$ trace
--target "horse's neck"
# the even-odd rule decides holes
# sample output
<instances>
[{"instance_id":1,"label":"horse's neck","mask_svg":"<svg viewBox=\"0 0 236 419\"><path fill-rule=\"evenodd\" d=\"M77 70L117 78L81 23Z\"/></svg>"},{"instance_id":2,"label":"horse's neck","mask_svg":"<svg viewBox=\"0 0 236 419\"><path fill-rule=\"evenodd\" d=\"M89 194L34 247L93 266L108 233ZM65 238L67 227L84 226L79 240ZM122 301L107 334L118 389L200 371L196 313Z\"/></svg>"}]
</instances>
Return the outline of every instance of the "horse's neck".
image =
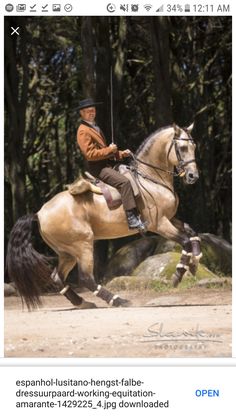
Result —
<instances>
[{"instance_id":1,"label":"horse's neck","mask_svg":"<svg viewBox=\"0 0 236 419\"><path fill-rule=\"evenodd\" d=\"M154 177L158 179L163 179L166 183L171 184L173 183L173 176L168 172L173 172L173 167L168 160L168 150L171 144L173 137L173 128L167 128L150 138L146 145L141 150L136 157L140 160L157 168L164 169L162 170L158 170L151 167L142 163L139 163L139 167L147 174L153 178Z\"/></svg>"}]
</instances>

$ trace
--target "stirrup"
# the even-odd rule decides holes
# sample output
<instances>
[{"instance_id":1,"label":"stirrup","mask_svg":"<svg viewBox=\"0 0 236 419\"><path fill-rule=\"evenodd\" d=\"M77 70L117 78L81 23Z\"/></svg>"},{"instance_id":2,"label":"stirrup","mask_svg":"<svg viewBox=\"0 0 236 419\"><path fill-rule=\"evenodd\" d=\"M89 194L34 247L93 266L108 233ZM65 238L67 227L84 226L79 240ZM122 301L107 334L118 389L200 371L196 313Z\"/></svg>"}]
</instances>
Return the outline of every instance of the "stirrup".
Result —
<instances>
[{"instance_id":1,"label":"stirrup","mask_svg":"<svg viewBox=\"0 0 236 419\"><path fill-rule=\"evenodd\" d=\"M146 230L146 224L141 221L140 215L138 215L136 210L134 209L132 210L126 210L127 221L128 223L128 228L131 230L135 230L142 231L142 232Z\"/></svg>"},{"instance_id":2,"label":"stirrup","mask_svg":"<svg viewBox=\"0 0 236 419\"><path fill-rule=\"evenodd\" d=\"M140 227L138 227L138 230L140 233L141 234L145 233L147 230L148 222L146 221L142 222L140 219Z\"/></svg>"},{"instance_id":3,"label":"stirrup","mask_svg":"<svg viewBox=\"0 0 236 419\"><path fill-rule=\"evenodd\" d=\"M147 231L147 227L148 223L146 222L142 222L140 218L141 217L137 217L139 221L138 225L136 226L130 226L128 223L129 230L137 230L141 233L143 233Z\"/></svg>"}]
</instances>

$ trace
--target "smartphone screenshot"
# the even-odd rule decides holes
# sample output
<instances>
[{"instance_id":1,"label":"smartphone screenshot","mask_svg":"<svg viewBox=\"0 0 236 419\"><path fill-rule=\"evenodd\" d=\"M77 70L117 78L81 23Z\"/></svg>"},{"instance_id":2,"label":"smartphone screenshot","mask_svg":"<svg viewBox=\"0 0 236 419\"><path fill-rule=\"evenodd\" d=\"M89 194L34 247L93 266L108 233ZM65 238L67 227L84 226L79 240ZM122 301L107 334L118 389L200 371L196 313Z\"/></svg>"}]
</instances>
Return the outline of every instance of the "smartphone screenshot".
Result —
<instances>
[{"instance_id":1,"label":"smartphone screenshot","mask_svg":"<svg viewBox=\"0 0 236 419\"><path fill-rule=\"evenodd\" d=\"M233 379L235 375L234 294L234 250L232 246L235 230L232 218L234 201L232 168L235 157L232 142L234 125L232 77L233 53L233 2L133 1L124 2L94 1L5 1L1 3L1 115L2 149L1 168L3 181L1 186L2 272L0 315L0 366L1 416L17 415L20 419L33 417L61 418L68 414L73 418L140 417L157 418L197 418L212 415L217 419L226 414L230 419L235 417Z\"/></svg>"}]
</instances>

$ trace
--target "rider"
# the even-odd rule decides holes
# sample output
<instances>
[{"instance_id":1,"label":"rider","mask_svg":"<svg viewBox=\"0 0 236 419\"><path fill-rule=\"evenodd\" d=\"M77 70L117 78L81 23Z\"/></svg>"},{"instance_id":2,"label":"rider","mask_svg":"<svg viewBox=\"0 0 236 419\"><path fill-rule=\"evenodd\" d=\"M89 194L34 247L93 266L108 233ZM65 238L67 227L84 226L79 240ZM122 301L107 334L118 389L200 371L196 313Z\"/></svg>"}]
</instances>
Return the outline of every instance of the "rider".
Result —
<instances>
[{"instance_id":1,"label":"rider","mask_svg":"<svg viewBox=\"0 0 236 419\"><path fill-rule=\"evenodd\" d=\"M118 150L117 145L111 143L108 147L104 135L101 130L96 124L95 120L96 116L96 105L101 103L95 103L93 99L87 98L79 102L79 106L81 121L77 133L77 141L82 153L86 159L89 172L94 176L106 183L118 189L121 195L122 202L126 213L129 229L144 229L145 227L139 217L137 208L131 184L129 180L123 175L118 172L113 168L117 161L129 156L132 152L128 149L122 151Z\"/></svg>"}]
</instances>

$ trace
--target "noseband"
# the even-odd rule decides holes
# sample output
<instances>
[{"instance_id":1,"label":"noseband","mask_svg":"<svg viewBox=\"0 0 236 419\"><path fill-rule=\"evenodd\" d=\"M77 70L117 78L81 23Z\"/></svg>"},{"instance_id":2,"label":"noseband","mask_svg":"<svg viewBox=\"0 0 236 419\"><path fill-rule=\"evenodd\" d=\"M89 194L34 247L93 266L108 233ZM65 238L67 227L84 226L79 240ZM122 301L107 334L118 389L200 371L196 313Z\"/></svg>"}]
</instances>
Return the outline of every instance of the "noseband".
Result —
<instances>
[{"instance_id":1,"label":"noseband","mask_svg":"<svg viewBox=\"0 0 236 419\"><path fill-rule=\"evenodd\" d=\"M194 142L192 138L189 133L185 130L184 129L185 132L188 136L188 138L183 138L175 136L174 137L172 141L169 149L167 155L167 160L173 146L175 147L175 151L178 162L178 163L177 167L176 165L177 175L181 177L185 175L185 172L184 167L189 164L196 161L197 160L193 159L185 161L183 159L181 156L180 150L178 145L178 141L185 141L189 142L189 141L194 144Z\"/></svg>"}]
</instances>

